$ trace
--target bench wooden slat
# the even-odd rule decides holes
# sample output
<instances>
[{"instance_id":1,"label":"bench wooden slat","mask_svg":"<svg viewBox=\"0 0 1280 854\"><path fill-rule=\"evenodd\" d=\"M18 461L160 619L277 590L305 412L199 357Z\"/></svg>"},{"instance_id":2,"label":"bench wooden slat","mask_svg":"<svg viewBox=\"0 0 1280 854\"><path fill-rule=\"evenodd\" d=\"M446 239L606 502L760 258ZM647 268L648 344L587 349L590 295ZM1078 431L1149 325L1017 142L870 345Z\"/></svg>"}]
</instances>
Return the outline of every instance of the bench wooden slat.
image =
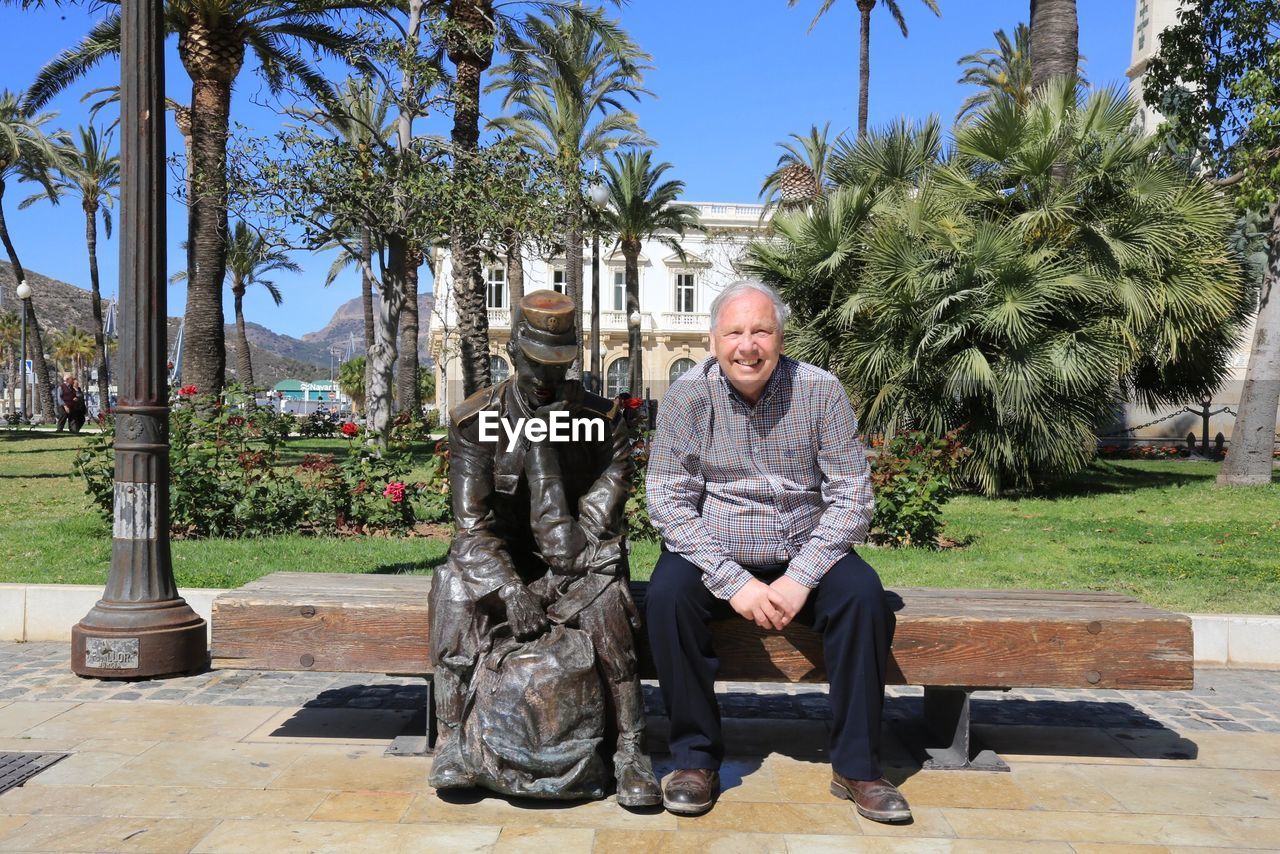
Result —
<instances>
[{"instance_id":1,"label":"bench wooden slat","mask_svg":"<svg viewBox=\"0 0 1280 854\"><path fill-rule=\"evenodd\" d=\"M889 676L890 684L979 687L1062 687L1172 690L1192 687L1192 639L1190 618L1144 605L1131 597L1095 591L1004 591L902 587L894 592L901 598ZM276 573L219 596L213 606L212 651L215 667L421 674L431 671L427 643L430 621L427 605L431 576ZM820 681L824 679L820 636L800 625L781 633L763 631L745 621L734 619L713 624L724 681ZM653 676L646 650L642 650L642 673ZM646 583L632 585L638 600L643 600Z\"/></svg>"}]
</instances>

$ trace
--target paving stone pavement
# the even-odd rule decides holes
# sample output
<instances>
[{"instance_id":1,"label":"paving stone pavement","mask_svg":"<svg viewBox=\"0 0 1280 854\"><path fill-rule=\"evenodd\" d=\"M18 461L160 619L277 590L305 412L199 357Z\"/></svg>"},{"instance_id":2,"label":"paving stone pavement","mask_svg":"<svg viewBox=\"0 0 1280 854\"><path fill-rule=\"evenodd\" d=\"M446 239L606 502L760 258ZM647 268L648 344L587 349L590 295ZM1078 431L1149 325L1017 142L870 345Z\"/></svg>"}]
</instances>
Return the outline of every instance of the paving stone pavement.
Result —
<instances>
[{"instance_id":1,"label":"paving stone pavement","mask_svg":"<svg viewBox=\"0 0 1280 854\"><path fill-rule=\"evenodd\" d=\"M191 676L136 682L83 679L70 672L67 642L0 643L0 700L67 700L80 702L153 700L198 705L419 710L425 703L424 680L373 674L215 670ZM1194 690L1175 692L1039 689L976 693L971 706L974 724L996 724L1280 733L1280 671L1200 668L1196 673ZM717 685L725 718L817 720L829 719L825 685L726 682ZM887 720L913 719L920 716L922 689L912 687L890 687L884 713ZM662 715L662 699L655 683L645 683L647 712Z\"/></svg>"}]
</instances>

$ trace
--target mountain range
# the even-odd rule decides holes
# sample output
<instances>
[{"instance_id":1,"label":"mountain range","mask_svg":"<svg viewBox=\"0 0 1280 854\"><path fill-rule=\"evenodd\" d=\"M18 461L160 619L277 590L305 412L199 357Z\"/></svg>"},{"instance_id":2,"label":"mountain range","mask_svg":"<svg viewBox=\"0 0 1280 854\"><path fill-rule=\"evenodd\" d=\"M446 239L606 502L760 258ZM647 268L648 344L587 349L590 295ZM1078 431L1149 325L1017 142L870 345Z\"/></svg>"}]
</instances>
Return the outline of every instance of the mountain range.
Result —
<instances>
[{"instance_id":1,"label":"mountain range","mask_svg":"<svg viewBox=\"0 0 1280 854\"><path fill-rule=\"evenodd\" d=\"M336 360L330 353L331 347L343 357L363 355L364 349L363 315L360 298L341 304L324 328L303 335L301 339L275 332L258 323L245 322L257 385L269 387L285 378L306 380L327 379ZM33 292L33 305L44 336L46 352L51 349L51 334L73 325L86 331L93 328L90 291L43 275L28 268L24 272ZM10 264L0 260L0 307L7 311L17 311L16 281ZM426 363L433 295L419 294L420 319L419 356ZM234 324L226 324L228 375L234 376L236 336ZM174 353L181 318L168 317L169 352Z\"/></svg>"}]
</instances>

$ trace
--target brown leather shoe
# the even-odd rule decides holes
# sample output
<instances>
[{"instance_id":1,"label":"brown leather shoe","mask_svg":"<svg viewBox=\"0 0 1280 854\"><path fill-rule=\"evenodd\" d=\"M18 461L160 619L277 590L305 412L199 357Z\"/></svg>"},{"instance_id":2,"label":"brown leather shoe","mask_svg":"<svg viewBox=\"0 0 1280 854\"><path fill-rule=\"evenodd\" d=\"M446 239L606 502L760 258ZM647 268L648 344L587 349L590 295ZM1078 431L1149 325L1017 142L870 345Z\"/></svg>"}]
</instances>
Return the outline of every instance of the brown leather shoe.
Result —
<instances>
[{"instance_id":1,"label":"brown leather shoe","mask_svg":"<svg viewBox=\"0 0 1280 854\"><path fill-rule=\"evenodd\" d=\"M908 822L912 816L908 803L896 786L886 779L860 781L846 778L833 771L833 775L830 792L837 797L852 801L860 814L871 820L879 822Z\"/></svg>"},{"instance_id":2,"label":"brown leather shoe","mask_svg":"<svg viewBox=\"0 0 1280 854\"><path fill-rule=\"evenodd\" d=\"M663 795L663 806L670 812L681 815L699 815L709 810L718 796L720 783L718 771L709 769L682 769L674 772L666 783Z\"/></svg>"}]
</instances>

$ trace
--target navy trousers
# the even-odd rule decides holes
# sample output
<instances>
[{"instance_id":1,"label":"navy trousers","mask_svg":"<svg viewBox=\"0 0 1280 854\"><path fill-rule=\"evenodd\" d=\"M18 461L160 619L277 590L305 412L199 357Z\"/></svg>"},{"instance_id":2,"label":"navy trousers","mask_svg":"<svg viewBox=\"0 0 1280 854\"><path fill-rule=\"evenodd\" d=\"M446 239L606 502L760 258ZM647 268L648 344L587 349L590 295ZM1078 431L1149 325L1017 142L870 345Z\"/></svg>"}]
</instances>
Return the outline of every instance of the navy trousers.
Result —
<instances>
[{"instance_id":1,"label":"navy trousers","mask_svg":"<svg viewBox=\"0 0 1280 854\"><path fill-rule=\"evenodd\" d=\"M830 751L834 771L854 780L878 779L880 729L888 655L896 620L875 570L852 551L824 575L796 619L822 634L833 721ZM653 574L646 598L646 623L651 650L670 723L670 748L676 768L719 769L725 751L714 684L720 664L711 643L710 620L725 618L742 619L724 600L716 599L704 585L701 571L682 555L663 551ZM786 567L752 570L756 577L767 583L777 578Z\"/></svg>"}]
</instances>

